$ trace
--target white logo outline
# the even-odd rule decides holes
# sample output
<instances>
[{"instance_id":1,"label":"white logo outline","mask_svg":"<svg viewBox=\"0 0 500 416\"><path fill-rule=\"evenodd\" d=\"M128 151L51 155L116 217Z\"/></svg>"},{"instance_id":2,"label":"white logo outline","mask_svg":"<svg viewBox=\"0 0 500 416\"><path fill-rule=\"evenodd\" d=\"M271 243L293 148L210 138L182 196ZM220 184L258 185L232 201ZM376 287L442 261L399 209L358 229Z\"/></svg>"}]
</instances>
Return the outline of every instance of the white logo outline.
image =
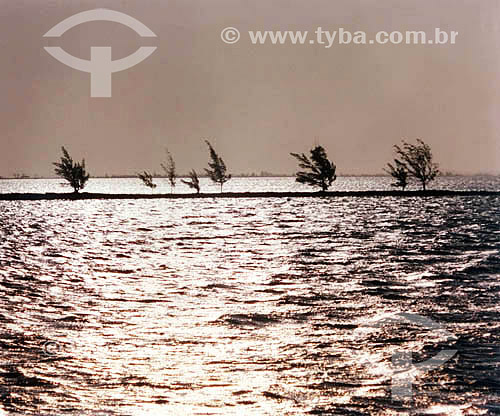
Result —
<instances>
[{"instance_id":1,"label":"white logo outline","mask_svg":"<svg viewBox=\"0 0 500 416\"><path fill-rule=\"evenodd\" d=\"M112 95L112 73L119 72L128 69L138 64L150 56L158 47L141 47L132 54L127 57L114 61L111 58L111 47L91 47L91 60L85 60L71 55L59 47L43 47L53 58L74 69L91 74L91 97L96 98L110 98ZM134 30L139 36L148 38L157 37L155 33L138 20L126 14L112 10L106 9L96 9L78 13L62 21L49 30L43 37L52 38L61 36L70 29L80 24L95 21L109 21L122 24Z\"/></svg>"},{"instance_id":2,"label":"white logo outline","mask_svg":"<svg viewBox=\"0 0 500 416\"><path fill-rule=\"evenodd\" d=\"M413 394L412 387L415 378L415 374L419 371L428 371L440 367L455 356L458 351L454 349L446 349L440 351L434 356L425 361L421 362L413 363L411 351L397 351L392 354L391 359L393 370L391 384L391 394L392 400L399 401L404 401L412 398ZM449 341L454 341L458 339L454 334L448 331L441 325L424 316L415 313L407 312L400 312L385 316L363 324L354 330L354 334L367 328L380 328L387 323L412 323L422 328L432 330L440 330L442 334ZM363 365L371 365L370 359L364 359L360 356L358 362Z\"/></svg>"}]
</instances>

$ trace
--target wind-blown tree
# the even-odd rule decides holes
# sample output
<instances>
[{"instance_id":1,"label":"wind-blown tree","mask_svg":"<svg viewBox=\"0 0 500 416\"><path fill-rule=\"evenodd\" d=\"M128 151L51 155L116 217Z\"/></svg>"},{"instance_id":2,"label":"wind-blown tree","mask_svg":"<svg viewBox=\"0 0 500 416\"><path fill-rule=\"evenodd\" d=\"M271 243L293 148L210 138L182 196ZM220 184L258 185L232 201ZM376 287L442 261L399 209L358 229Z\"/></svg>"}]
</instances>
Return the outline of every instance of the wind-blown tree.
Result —
<instances>
[{"instance_id":1,"label":"wind-blown tree","mask_svg":"<svg viewBox=\"0 0 500 416\"><path fill-rule=\"evenodd\" d=\"M165 172L165 174L166 174L171 187L171 192L173 192L174 187L175 189L177 175L175 163L171 154L168 150L166 150L167 154L167 160L166 164L161 164L161 166Z\"/></svg>"},{"instance_id":2,"label":"wind-blown tree","mask_svg":"<svg viewBox=\"0 0 500 416\"><path fill-rule=\"evenodd\" d=\"M208 140L205 141L209 148L210 158L209 165L209 169L204 169L209 178L215 183L220 184L220 190L222 194L222 188L224 183L231 179L231 175L227 173L227 168L223 160L216 152Z\"/></svg>"},{"instance_id":3,"label":"wind-blown tree","mask_svg":"<svg viewBox=\"0 0 500 416\"><path fill-rule=\"evenodd\" d=\"M189 180L187 180L181 179L181 182L187 185L192 189L196 190L196 193L199 194L200 192L200 188L199 179L195 170L194 169L190 171L189 176Z\"/></svg>"},{"instance_id":4,"label":"wind-blown tree","mask_svg":"<svg viewBox=\"0 0 500 416\"><path fill-rule=\"evenodd\" d=\"M396 152L400 157L402 162L409 173L421 183L423 191L425 191L427 184L434 180L436 176L440 173L437 164L433 162L433 156L431 152L430 146L425 143L420 139L417 139L417 144L411 144L404 141L402 146L395 145L394 148Z\"/></svg>"},{"instance_id":5,"label":"wind-blown tree","mask_svg":"<svg viewBox=\"0 0 500 416\"><path fill-rule=\"evenodd\" d=\"M299 167L306 170L304 171L296 172L296 181L300 183L309 185L315 187L320 187L322 192L326 191L336 179L336 165L328 159L327 155L323 147L318 145L310 151L311 155L310 159L304 154L291 153L291 155L299 161Z\"/></svg>"},{"instance_id":6,"label":"wind-blown tree","mask_svg":"<svg viewBox=\"0 0 500 416\"><path fill-rule=\"evenodd\" d=\"M137 174L138 178L142 180L143 184L148 187L153 191L157 186L153 181L153 177L149 172L145 171L143 173L139 173Z\"/></svg>"},{"instance_id":7,"label":"wind-blown tree","mask_svg":"<svg viewBox=\"0 0 500 416\"><path fill-rule=\"evenodd\" d=\"M74 162L65 147L63 145L62 150L63 156L61 157L60 162L54 162L55 170L55 174L66 180L73 189L75 193L77 193L84 188L90 176L85 169L85 162L84 158L81 162Z\"/></svg>"},{"instance_id":8,"label":"wind-blown tree","mask_svg":"<svg viewBox=\"0 0 500 416\"><path fill-rule=\"evenodd\" d=\"M390 163L387 164L388 168L383 170L391 175L396 181L390 185L396 187L401 187L403 192L408 184L408 172L404 163L397 159L394 160L394 165Z\"/></svg>"}]
</instances>

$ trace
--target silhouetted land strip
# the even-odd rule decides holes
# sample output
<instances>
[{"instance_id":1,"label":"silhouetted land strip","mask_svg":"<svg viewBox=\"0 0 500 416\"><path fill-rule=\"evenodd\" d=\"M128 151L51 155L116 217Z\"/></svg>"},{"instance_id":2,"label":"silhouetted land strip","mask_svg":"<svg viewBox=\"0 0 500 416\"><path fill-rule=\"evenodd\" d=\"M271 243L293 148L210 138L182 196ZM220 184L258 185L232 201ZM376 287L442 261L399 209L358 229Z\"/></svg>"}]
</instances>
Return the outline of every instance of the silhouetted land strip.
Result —
<instances>
[{"instance_id":1,"label":"silhouetted land strip","mask_svg":"<svg viewBox=\"0 0 500 416\"><path fill-rule=\"evenodd\" d=\"M429 190L425 192L421 191L344 191L318 192L260 192L230 193L232 192L220 193L180 194L130 194L72 193L18 193L0 194L0 201L7 201L66 200L88 200L135 199L187 199L210 198L297 198L354 197L441 197L500 196L500 191L462 191L440 190Z\"/></svg>"}]
</instances>

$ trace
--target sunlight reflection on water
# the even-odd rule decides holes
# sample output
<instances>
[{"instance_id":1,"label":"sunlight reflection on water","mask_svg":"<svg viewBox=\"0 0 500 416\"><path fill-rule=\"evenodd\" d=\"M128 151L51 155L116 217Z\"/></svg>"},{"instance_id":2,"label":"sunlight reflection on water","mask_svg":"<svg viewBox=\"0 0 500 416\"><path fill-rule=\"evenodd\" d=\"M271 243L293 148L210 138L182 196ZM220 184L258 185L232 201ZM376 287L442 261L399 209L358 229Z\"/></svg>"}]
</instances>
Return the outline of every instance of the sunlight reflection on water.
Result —
<instances>
[{"instance_id":1,"label":"sunlight reflection on water","mask_svg":"<svg viewBox=\"0 0 500 416\"><path fill-rule=\"evenodd\" d=\"M224 185L224 192L269 192L292 191L311 191L308 186L297 183L293 177L255 178L241 178L235 177ZM481 190L500 191L500 176L455 176L451 177L439 177L430 185L429 189L470 190ZM23 193L72 192L61 179L40 179L34 180L26 179L24 180L0 180L0 193ZM152 194L151 190L143 185L139 178L91 178L83 192L104 193L127 193ZM371 177L339 176L330 190L347 191L392 190L390 177ZM205 193L219 193L219 186L215 185L207 178L200 178L201 191ZM153 193L158 194L172 192L166 178L156 178L154 182L158 185ZM192 193L191 188L179 181L175 188L175 193ZM410 184L407 189L419 189L418 184Z\"/></svg>"},{"instance_id":2,"label":"sunlight reflection on water","mask_svg":"<svg viewBox=\"0 0 500 416\"><path fill-rule=\"evenodd\" d=\"M1 381L0 402L12 415L112 415L243 414L247 415L344 414L409 414L416 411L452 414L484 414L498 402L499 281L499 201L498 197L421 199L374 198L206 200L181 201L171 200L133 201L70 201L0 202L1 240L0 263ZM422 362L448 346L459 353L441 368L417 375L411 402L391 401L391 354L398 350L412 350L415 362ZM411 324L390 325L363 332L364 324L378 317L407 311L431 318L458 337L451 343L436 333Z\"/></svg>"}]
</instances>

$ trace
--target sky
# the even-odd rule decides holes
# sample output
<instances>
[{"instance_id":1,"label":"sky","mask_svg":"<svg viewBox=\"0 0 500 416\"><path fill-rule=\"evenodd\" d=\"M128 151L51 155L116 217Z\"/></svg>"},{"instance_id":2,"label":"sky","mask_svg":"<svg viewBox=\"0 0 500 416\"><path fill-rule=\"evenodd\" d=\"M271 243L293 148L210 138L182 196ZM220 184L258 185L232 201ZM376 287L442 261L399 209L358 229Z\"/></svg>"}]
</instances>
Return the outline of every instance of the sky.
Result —
<instances>
[{"instance_id":1,"label":"sky","mask_svg":"<svg viewBox=\"0 0 500 416\"><path fill-rule=\"evenodd\" d=\"M420 138L430 145L442 171L468 174L500 172L500 0L239 0L0 0L0 174L54 175L52 163L58 159L63 144L76 159L85 158L91 175L131 174L144 170L161 172L160 164L166 160L166 147L173 155L180 173L207 166L208 154L204 139L209 139L233 173L268 171L289 174L298 169L289 152L308 152L316 143L324 146L340 174L379 174L394 157L392 146L404 139L411 141ZM435 28L459 32L455 45L332 45L331 49L319 44L253 45L247 32L256 30L309 31L311 38L318 26L325 30L366 31L369 38L379 31L422 30L433 36ZM112 75L112 98L90 97L90 74L63 65L43 49L48 46L59 46L72 55L88 61L91 47L112 47L112 59L124 58L143 46L157 46L156 52L133 68ZM112 9L133 17L155 32L157 38L143 38L121 23L94 21L75 26L58 38L43 38L44 33L73 14L98 8ZM235 26L241 33L240 42L226 45L221 38L222 29Z\"/></svg>"}]
</instances>

